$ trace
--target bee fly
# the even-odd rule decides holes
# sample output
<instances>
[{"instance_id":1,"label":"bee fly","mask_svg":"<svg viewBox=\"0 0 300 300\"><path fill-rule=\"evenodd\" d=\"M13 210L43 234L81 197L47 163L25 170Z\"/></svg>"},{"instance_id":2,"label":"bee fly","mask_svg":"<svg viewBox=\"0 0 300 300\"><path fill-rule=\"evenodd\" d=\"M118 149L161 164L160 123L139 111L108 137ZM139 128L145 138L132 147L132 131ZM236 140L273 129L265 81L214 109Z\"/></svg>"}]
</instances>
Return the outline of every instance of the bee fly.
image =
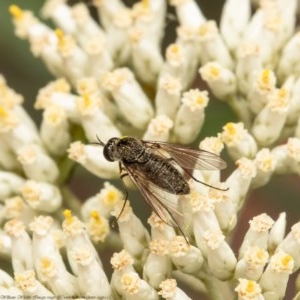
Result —
<instances>
[{"instance_id":1,"label":"bee fly","mask_svg":"<svg viewBox=\"0 0 300 300\"><path fill-rule=\"evenodd\" d=\"M180 226L180 222L182 215L178 210L175 202L169 200L176 195L186 195L191 191L187 181L190 178L207 186L219 189L202 182L193 177L192 173L192 169L215 170L226 168L226 163L218 156L210 152L203 150L197 150L174 144L163 142L146 141L131 137L112 138L105 144L97 137L99 144L104 147L103 152L105 158L109 161L118 161L120 169L120 177L122 181L125 176L129 176L141 193L156 215L164 222L172 226L177 228L188 242ZM128 193L124 184L126 194L125 201L123 209L128 198Z\"/></svg>"}]
</instances>

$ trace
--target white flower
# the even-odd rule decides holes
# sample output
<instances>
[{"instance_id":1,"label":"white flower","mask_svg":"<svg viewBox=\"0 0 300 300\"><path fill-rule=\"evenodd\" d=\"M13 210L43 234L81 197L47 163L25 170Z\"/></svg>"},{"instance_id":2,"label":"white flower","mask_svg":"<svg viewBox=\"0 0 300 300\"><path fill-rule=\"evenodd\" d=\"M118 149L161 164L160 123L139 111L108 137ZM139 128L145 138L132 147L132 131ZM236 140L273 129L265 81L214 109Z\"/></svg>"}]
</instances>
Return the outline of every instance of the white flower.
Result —
<instances>
[{"instance_id":1,"label":"white flower","mask_svg":"<svg viewBox=\"0 0 300 300\"><path fill-rule=\"evenodd\" d=\"M60 57L62 63L65 67L62 73L62 75L66 76L70 82L75 86L77 79L83 77L87 75L86 67L88 62L88 58L86 53L77 45L75 39L71 36L64 34L61 29L55 29L55 35L57 40L56 43L56 49Z\"/></svg>"},{"instance_id":2,"label":"white flower","mask_svg":"<svg viewBox=\"0 0 300 300\"><path fill-rule=\"evenodd\" d=\"M271 151L267 148L264 148L259 151L258 151L254 160L254 164L256 165L256 174L251 183L251 188L257 188L261 186L263 186L267 184L271 178L276 167L276 161L274 156Z\"/></svg>"},{"instance_id":3,"label":"white flower","mask_svg":"<svg viewBox=\"0 0 300 300\"><path fill-rule=\"evenodd\" d=\"M104 182L103 188L95 195L85 200L85 201L81 208L81 213L84 220L88 220L92 211L97 211L100 215L106 217L104 218L109 218L111 211L114 209L118 202L125 200L122 192L114 186L108 182Z\"/></svg>"},{"instance_id":4,"label":"white flower","mask_svg":"<svg viewBox=\"0 0 300 300\"><path fill-rule=\"evenodd\" d=\"M66 270L66 268L61 255L59 251L59 248L56 242L52 233L53 227L52 229L53 219L49 216L38 216L33 220L29 226L31 231L33 232L32 241L32 250L34 261L34 265L39 279L43 277L42 265L40 263L40 259L46 256L52 259L57 266L57 268L62 270Z\"/></svg>"},{"instance_id":5,"label":"white flower","mask_svg":"<svg viewBox=\"0 0 300 300\"><path fill-rule=\"evenodd\" d=\"M32 209L41 211L46 212L53 212L59 208L62 202L62 196L59 189L54 185L44 182L39 182L32 180L27 180L22 187L21 190L22 197L26 200L28 204Z\"/></svg>"},{"instance_id":6,"label":"white flower","mask_svg":"<svg viewBox=\"0 0 300 300\"><path fill-rule=\"evenodd\" d=\"M256 113L256 114L260 112L267 103L269 98L271 94L275 89L276 82L276 78L275 74L272 70L268 69L264 69L258 68L255 74L252 74L252 77L248 79L252 80L252 85L247 96L248 100L249 106L252 112Z\"/></svg>"},{"instance_id":7,"label":"white flower","mask_svg":"<svg viewBox=\"0 0 300 300\"><path fill-rule=\"evenodd\" d=\"M179 105L180 107L180 94L182 87L180 80L176 77L174 77L169 74L165 75L161 75L160 80L159 78L157 92L155 97L156 115L165 115L174 121Z\"/></svg>"},{"instance_id":8,"label":"white flower","mask_svg":"<svg viewBox=\"0 0 300 300\"><path fill-rule=\"evenodd\" d=\"M220 32L228 47L232 51L236 51L236 50L240 43L245 29L248 23L250 18L251 8L250 1L229 0L224 3L224 5L221 17L220 26Z\"/></svg>"},{"instance_id":9,"label":"white flower","mask_svg":"<svg viewBox=\"0 0 300 300\"><path fill-rule=\"evenodd\" d=\"M186 295L181 289L177 287L177 283L175 279L167 279L161 283L160 286L161 290L157 293L160 295L165 299L176 300L190 300L191 298Z\"/></svg>"},{"instance_id":10,"label":"white flower","mask_svg":"<svg viewBox=\"0 0 300 300\"><path fill-rule=\"evenodd\" d=\"M167 141L169 140L170 132L173 126L173 121L165 115L158 115L158 116L154 118L150 121L147 129L143 137L144 140L163 141L161 142Z\"/></svg>"},{"instance_id":11,"label":"white flower","mask_svg":"<svg viewBox=\"0 0 300 300\"><path fill-rule=\"evenodd\" d=\"M296 53L298 52L299 46L299 41L300 35L298 31L288 42L285 46L284 45L283 51L278 64L278 73L279 77L282 81L286 78L292 74L299 75L300 69L299 61L295 58L297 57Z\"/></svg>"},{"instance_id":12,"label":"white flower","mask_svg":"<svg viewBox=\"0 0 300 300\"><path fill-rule=\"evenodd\" d=\"M78 275L77 273L78 279L79 288L82 294L86 297L110 297L111 293L110 285L102 267L99 263L94 254L88 247L80 246L78 244L77 248L73 249L71 253L73 260L77 263Z\"/></svg>"},{"instance_id":13,"label":"white flower","mask_svg":"<svg viewBox=\"0 0 300 300\"><path fill-rule=\"evenodd\" d=\"M293 262L294 266L293 267L296 271L300 266L300 261L299 252L298 252L300 248L300 223L298 222L292 226L291 230L285 238L279 243L277 249L276 247L276 252L284 251L287 254L291 255Z\"/></svg>"},{"instance_id":14,"label":"white flower","mask_svg":"<svg viewBox=\"0 0 300 300\"><path fill-rule=\"evenodd\" d=\"M94 0L93 3L97 8L103 25L105 29L109 28L112 22L112 19L115 14L116 13L125 6L124 5L120 0L115 0L108 2L104 2L100 0Z\"/></svg>"},{"instance_id":15,"label":"white flower","mask_svg":"<svg viewBox=\"0 0 300 300\"><path fill-rule=\"evenodd\" d=\"M234 161L244 156L250 158L254 157L257 151L257 147L256 143L254 139L248 132L244 127L243 123L235 123L229 122L223 127L223 131L221 137L222 142L226 145L230 155Z\"/></svg>"},{"instance_id":16,"label":"white flower","mask_svg":"<svg viewBox=\"0 0 300 300\"><path fill-rule=\"evenodd\" d=\"M191 274L195 274L200 271L204 260L201 251L197 247L187 244L183 236L179 236L174 237L169 246L169 250L172 261L176 266L180 270L184 273Z\"/></svg>"},{"instance_id":17,"label":"white flower","mask_svg":"<svg viewBox=\"0 0 300 300\"><path fill-rule=\"evenodd\" d=\"M199 54L200 60L203 65L211 61L215 61L224 67L229 69L233 69L233 61L228 49L225 44L219 32L215 21L210 20L199 26L197 38L199 40L200 48Z\"/></svg>"},{"instance_id":18,"label":"white flower","mask_svg":"<svg viewBox=\"0 0 300 300\"><path fill-rule=\"evenodd\" d=\"M197 46L189 47L184 43L179 40L174 43L169 45L166 49L166 60L162 66L159 76L158 82L160 86L161 83L169 78L173 78L179 82L175 83L175 88L176 88L173 92L186 89L193 81L194 73L196 73L198 63L197 52ZM159 89L157 92L157 97L161 98L161 92ZM191 58L192 61L185 59L187 56ZM195 33L192 41L195 43ZM159 110L160 105L156 104ZM183 30L178 29L179 33Z\"/></svg>"},{"instance_id":19,"label":"white flower","mask_svg":"<svg viewBox=\"0 0 300 300\"><path fill-rule=\"evenodd\" d=\"M44 87L39 90L36 101L34 107L37 109L51 109L52 106L59 107L63 110L65 115L67 119L78 124L79 120L79 113L76 106L76 100L77 96L70 93L71 87L69 83L67 82L65 78L60 78L56 80L49 83ZM47 115L45 112L45 118Z\"/></svg>"},{"instance_id":20,"label":"white flower","mask_svg":"<svg viewBox=\"0 0 300 300\"><path fill-rule=\"evenodd\" d=\"M236 80L235 76L232 71L224 67L220 63L214 62L208 62L199 69L199 72L202 78L206 81L210 88L213 94L218 98L222 100L230 99L236 91L237 87L236 86Z\"/></svg>"},{"instance_id":21,"label":"white flower","mask_svg":"<svg viewBox=\"0 0 300 300\"><path fill-rule=\"evenodd\" d=\"M54 297L54 295L35 278L35 274L34 270L25 270L27 271L20 272L16 272L15 275L15 283L18 288L22 291L24 295L33 296L50 297Z\"/></svg>"},{"instance_id":22,"label":"white flower","mask_svg":"<svg viewBox=\"0 0 300 300\"><path fill-rule=\"evenodd\" d=\"M273 226L274 222L271 217L270 217L266 214L264 213L255 217L251 220L249 221L250 225L250 227L245 236L242 244L239 251L239 257L243 257L248 249L255 246L261 248L262 250L266 250L268 245L269 231L272 226Z\"/></svg>"},{"instance_id":23,"label":"white flower","mask_svg":"<svg viewBox=\"0 0 300 300\"><path fill-rule=\"evenodd\" d=\"M156 83L157 78L160 70L163 63L163 59L158 46L153 42L149 36L149 28L146 28L143 30L138 27L141 27L137 25L131 29L129 33L129 38L132 45L132 51L131 56L134 70L136 71L136 75L143 82L150 85Z\"/></svg>"},{"instance_id":24,"label":"white flower","mask_svg":"<svg viewBox=\"0 0 300 300\"><path fill-rule=\"evenodd\" d=\"M66 117L66 113L64 109L60 106L55 105L51 105L46 108L43 114L43 118L40 131L42 141L48 151L52 154L56 156L62 156L65 152L69 145L71 140L71 137L69 131L69 124Z\"/></svg>"},{"instance_id":25,"label":"white flower","mask_svg":"<svg viewBox=\"0 0 300 300\"><path fill-rule=\"evenodd\" d=\"M104 242L106 238L109 233L109 226L108 221L105 217L100 216L96 210L92 210L90 214L90 218L87 223L86 225L88 233L91 239L94 243L103 242Z\"/></svg>"},{"instance_id":26,"label":"white flower","mask_svg":"<svg viewBox=\"0 0 300 300\"><path fill-rule=\"evenodd\" d=\"M110 91L120 110L124 117L130 124L139 129L144 129L149 121L153 115L153 110L150 104L150 101L134 77L133 73L129 69L125 68L120 68L122 69L117 69L112 72L104 74L101 79L101 86L106 90Z\"/></svg>"},{"instance_id":27,"label":"white flower","mask_svg":"<svg viewBox=\"0 0 300 300\"><path fill-rule=\"evenodd\" d=\"M275 174L285 174L288 172L294 173L294 172L298 174L299 172L299 162L300 138L290 137L287 141L287 143L282 145L277 146L272 149L272 153L275 158L276 162Z\"/></svg>"},{"instance_id":28,"label":"white flower","mask_svg":"<svg viewBox=\"0 0 300 300\"><path fill-rule=\"evenodd\" d=\"M235 290L238 294L240 300L262 300L264 299L263 295L262 297L261 288L257 282L243 278L239 278L239 283L235 289Z\"/></svg>"},{"instance_id":29,"label":"white flower","mask_svg":"<svg viewBox=\"0 0 300 300\"><path fill-rule=\"evenodd\" d=\"M218 220L213 210L213 204L210 198L202 195L196 191L192 190L190 194L187 198L190 201L193 213L192 222L193 229L193 233L195 237L195 241L198 247L205 257L207 254L207 249L203 243L203 237L204 233L208 230L219 230L219 225Z\"/></svg>"},{"instance_id":30,"label":"white flower","mask_svg":"<svg viewBox=\"0 0 300 300\"><path fill-rule=\"evenodd\" d=\"M11 238L2 230L0 230L0 253L1 257L7 258L11 257L12 250L11 245Z\"/></svg>"},{"instance_id":31,"label":"white flower","mask_svg":"<svg viewBox=\"0 0 300 300\"><path fill-rule=\"evenodd\" d=\"M272 144L279 138L286 120L290 98L290 91L284 87L280 89L276 89L269 95L267 104L259 113L254 121L252 132L259 145L263 146L267 146Z\"/></svg>"},{"instance_id":32,"label":"white flower","mask_svg":"<svg viewBox=\"0 0 300 300\"><path fill-rule=\"evenodd\" d=\"M2 270L0 270L0 286L5 287L12 287L14 285L14 281L12 277L9 274Z\"/></svg>"},{"instance_id":33,"label":"white flower","mask_svg":"<svg viewBox=\"0 0 300 300\"><path fill-rule=\"evenodd\" d=\"M31 250L32 248L32 242L30 237L26 231L24 224L16 219L12 219L5 224L4 229L6 233L10 236L11 240L11 244L12 254L11 252L12 260L12 265L15 272L22 272L29 269L33 269L33 255Z\"/></svg>"},{"instance_id":34,"label":"white flower","mask_svg":"<svg viewBox=\"0 0 300 300\"><path fill-rule=\"evenodd\" d=\"M169 242L164 240L152 240L149 245L150 253L147 258L144 264L143 269L143 277L150 285L156 289L158 288L160 283L164 280L170 277L171 271L171 261L169 255L168 257L169 252L168 250Z\"/></svg>"},{"instance_id":35,"label":"white flower","mask_svg":"<svg viewBox=\"0 0 300 300\"><path fill-rule=\"evenodd\" d=\"M24 179L18 175L12 172L0 171L0 199L5 199L17 193L19 193L24 183Z\"/></svg>"},{"instance_id":36,"label":"white flower","mask_svg":"<svg viewBox=\"0 0 300 300\"><path fill-rule=\"evenodd\" d=\"M195 0L171 0L170 3L171 5L175 6L176 12L178 16L179 21L181 25L189 26L193 28L198 28L205 20L205 18Z\"/></svg>"},{"instance_id":37,"label":"white flower","mask_svg":"<svg viewBox=\"0 0 300 300\"><path fill-rule=\"evenodd\" d=\"M167 224L153 212L152 212L151 216L148 219L148 223L150 224L151 228L151 237L154 241L154 239L159 240L170 240L176 236L176 234L175 229Z\"/></svg>"},{"instance_id":38,"label":"white flower","mask_svg":"<svg viewBox=\"0 0 300 300\"><path fill-rule=\"evenodd\" d=\"M191 143L197 136L203 124L205 116L204 110L207 105L209 100L207 91L201 91L197 89L193 89L184 93L182 99L182 103L178 110L175 121L174 126L174 132L175 138L179 143L186 144Z\"/></svg>"},{"instance_id":39,"label":"white flower","mask_svg":"<svg viewBox=\"0 0 300 300\"><path fill-rule=\"evenodd\" d=\"M80 116L80 122L85 132L86 136L89 141L94 141L98 135L98 133L101 133L100 138L105 141L112 137L116 137L121 135L120 131L116 128L110 119L101 108L102 104L102 100L96 95L83 94L81 97L77 97L77 106Z\"/></svg>"},{"instance_id":40,"label":"white flower","mask_svg":"<svg viewBox=\"0 0 300 300\"><path fill-rule=\"evenodd\" d=\"M244 95L249 95L247 96L255 101L255 97L256 96L251 96L251 90L254 88L258 95L256 95L257 97L260 96L260 91L259 87L260 79L265 77L258 77L257 81L257 73L259 73L262 68L262 61L260 56L260 52L259 45L253 42L243 42L239 47L237 54L236 76L237 80L238 90ZM262 102L260 100L263 97L260 97L258 102ZM271 71L267 74L273 74ZM264 75L266 73L261 73Z\"/></svg>"},{"instance_id":41,"label":"white flower","mask_svg":"<svg viewBox=\"0 0 300 300\"><path fill-rule=\"evenodd\" d=\"M145 281L141 279L140 279L138 274L134 272L130 272L132 273L125 273L121 278L121 284L125 293L127 299L132 300L144 299L147 300L154 300L158 299L158 297L156 291Z\"/></svg>"},{"instance_id":42,"label":"white flower","mask_svg":"<svg viewBox=\"0 0 300 300\"><path fill-rule=\"evenodd\" d=\"M263 272L265 266L268 261L269 257L269 255L267 251L258 247L254 246L255 247L249 247L247 251L244 254L244 255L237 263L235 271L235 277L238 278L248 278L246 279L257 281L261 276Z\"/></svg>"},{"instance_id":43,"label":"white flower","mask_svg":"<svg viewBox=\"0 0 300 300\"><path fill-rule=\"evenodd\" d=\"M68 259L73 272L78 275L79 271L77 262L72 253L84 245L85 249L91 253L95 258L102 268L102 263L92 242L89 238L87 231L86 233L85 225L75 216L73 216L71 210L65 210L64 213L65 219L62 225L63 231L65 235L65 240Z\"/></svg>"},{"instance_id":44,"label":"white flower","mask_svg":"<svg viewBox=\"0 0 300 300\"><path fill-rule=\"evenodd\" d=\"M252 160L243 157L235 162L237 167L227 179L224 185L228 187L227 196L229 200L232 204L236 211L239 210L243 203L249 190L251 183L253 179L256 175L256 169L254 164ZM231 217L230 213L228 217Z\"/></svg>"},{"instance_id":45,"label":"white flower","mask_svg":"<svg viewBox=\"0 0 300 300\"><path fill-rule=\"evenodd\" d=\"M105 178L114 178L119 174L118 170L118 166L116 162L115 163L109 162L104 158L103 153L103 148L99 145L85 145L80 142L81 141L77 141L70 144L68 151L70 159L77 161L79 163L92 173L100 177Z\"/></svg>"},{"instance_id":46,"label":"white flower","mask_svg":"<svg viewBox=\"0 0 300 300\"><path fill-rule=\"evenodd\" d=\"M32 144L23 147L16 153L18 154L17 158L22 165L24 171L26 175L29 179L43 181L51 183L55 182L58 179L59 171L57 166L53 159L45 153L44 149L40 146Z\"/></svg>"},{"instance_id":47,"label":"white flower","mask_svg":"<svg viewBox=\"0 0 300 300\"><path fill-rule=\"evenodd\" d=\"M215 230L209 230L205 232L203 236L203 240L207 248L207 252L206 252L208 264L211 271L214 276L220 280L225 280L231 278L235 269L237 261L233 252L225 240L225 236L221 232L221 231L217 229Z\"/></svg>"},{"instance_id":48,"label":"white flower","mask_svg":"<svg viewBox=\"0 0 300 300\"><path fill-rule=\"evenodd\" d=\"M79 293L77 278L70 274L66 269L55 262L55 260L50 257L44 256L38 260L39 267L38 268L40 272L41 280L46 283L50 286L52 291L56 294L67 296L71 296L78 295Z\"/></svg>"},{"instance_id":49,"label":"white flower","mask_svg":"<svg viewBox=\"0 0 300 300\"><path fill-rule=\"evenodd\" d=\"M280 250L272 256L268 265L262 276L259 281L259 283L263 291L263 295L265 298L272 297L276 296L276 298L282 298L285 294L289 277L289 274L291 274L294 266L294 262L293 257L284 252L285 251Z\"/></svg>"},{"instance_id":50,"label":"white flower","mask_svg":"<svg viewBox=\"0 0 300 300\"><path fill-rule=\"evenodd\" d=\"M126 250L138 261L142 259L145 251L145 247L148 243L150 238L148 232L140 220L133 212L128 200L124 206L124 201L121 201L116 204L114 209L111 214L116 217L119 226L120 236L124 244L124 249Z\"/></svg>"},{"instance_id":51,"label":"white flower","mask_svg":"<svg viewBox=\"0 0 300 300\"><path fill-rule=\"evenodd\" d=\"M5 203L3 207L2 214L3 212L3 218L7 220L13 219L17 219L25 224L27 224L32 221L32 220L36 214L36 212L28 206L25 202L22 197L18 196L13 196L15 197L6 198Z\"/></svg>"},{"instance_id":52,"label":"white flower","mask_svg":"<svg viewBox=\"0 0 300 300\"><path fill-rule=\"evenodd\" d=\"M287 213L283 212L279 214L279 216L272 227L269 234L268 247L269 251L272 253L278 246L283 240L285 235L286 225L286 214Z\"/></svg>"},{"instance_id":53,"label":"white flower","mask_svg":"<svg viewBox=\"0 0 300 300\"><path fill-rule=\"evenodd\" d=\"M46 1L42 9L42 13L43 17L48 18L52 18L52 19L56 24L59 27L69 34L73 34L75 32L76 28L75 20L73 19L71 9L64 1L63 1L50 0Z\"/></svg>"},{"instance_id":54,"label":"white flower","mask_svg":"<svg viewBox=\"0 0 300 300\"><path fill-rule=\"evenodd\" d=\"M134 272L133 263L133 259L127 251L123 249L122 251L118 253L114 253L110 261L112 266L114 270L111 280L112 292L116 297L120 297L125 296L125 292L124 291L123 286L121 283L121 279L123 275L129 272Z\"/></svg>"}]
</instances>

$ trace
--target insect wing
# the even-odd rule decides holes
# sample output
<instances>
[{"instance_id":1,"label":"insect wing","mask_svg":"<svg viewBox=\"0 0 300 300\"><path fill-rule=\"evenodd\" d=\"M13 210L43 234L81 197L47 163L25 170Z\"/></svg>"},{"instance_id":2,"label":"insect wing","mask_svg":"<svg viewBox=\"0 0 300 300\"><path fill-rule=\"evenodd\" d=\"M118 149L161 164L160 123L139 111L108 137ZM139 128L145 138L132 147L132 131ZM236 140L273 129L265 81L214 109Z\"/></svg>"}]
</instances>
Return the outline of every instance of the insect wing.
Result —
<instances>
[{"instance_id":1,"label":"insect wing","mask_svg":"<svg viewBox=\"0 0 300 300\"><path fill-rule=\"evenodd\" d=\"M166 191L165 191L149 181L144 175L141 171L128 167L123 166L133 182L137 187L146 201L150 206L154 212L162 221L171 226L179 228L183 223L183 215L178 211L177 206L177 196Z\"/></svg>"},{"instance_id":2,"label":"insect wing","mask_svg":"<svg viewBox=\"0 0 300 300\"><path fill-rule=\"evenodd\" d=\"M154 149L160 153L160 155L166 155L162 152L167 152L175 161L179 165L184 169L190 169L211 170L217 170L226 168L226 162L222 158L215 154L211 152L203 150L198 150L174 144L163 142L157 142L145 141L146 145Z\"/></svg>"}]
</instances>

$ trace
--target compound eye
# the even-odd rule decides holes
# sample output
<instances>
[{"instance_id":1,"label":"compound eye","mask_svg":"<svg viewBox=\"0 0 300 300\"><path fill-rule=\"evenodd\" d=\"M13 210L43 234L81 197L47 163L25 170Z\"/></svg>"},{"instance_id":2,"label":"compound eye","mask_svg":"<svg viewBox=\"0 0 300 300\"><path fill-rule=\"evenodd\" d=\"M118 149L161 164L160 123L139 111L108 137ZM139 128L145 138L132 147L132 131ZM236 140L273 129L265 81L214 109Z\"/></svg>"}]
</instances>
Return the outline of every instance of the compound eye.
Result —
<instances>
[{"instance_id":1,"label":"compound eye","mask_svg":"<svg viewBox=\"0 0 300 300\"><path fill-rule=\"evenodd\" d=\"M106 159L107 160L111 162L118 160L119 155L118 154L118 146L117 146L119 139L117 138L111 138L104 147L103 150L103 154Z\"/></svg>"},{"instance_id":2,"label":"compound eye","mask_svg":"<svg viewBox=\"0 0 300 300\"><path fill-rule=\"evenodd\" d=\"M110 146L111 145L106 145L103 149L103 154L106 160L108 160L108 161L112 162L115 160L112 157L112 150Z\"/></svg>"}]
</instances>

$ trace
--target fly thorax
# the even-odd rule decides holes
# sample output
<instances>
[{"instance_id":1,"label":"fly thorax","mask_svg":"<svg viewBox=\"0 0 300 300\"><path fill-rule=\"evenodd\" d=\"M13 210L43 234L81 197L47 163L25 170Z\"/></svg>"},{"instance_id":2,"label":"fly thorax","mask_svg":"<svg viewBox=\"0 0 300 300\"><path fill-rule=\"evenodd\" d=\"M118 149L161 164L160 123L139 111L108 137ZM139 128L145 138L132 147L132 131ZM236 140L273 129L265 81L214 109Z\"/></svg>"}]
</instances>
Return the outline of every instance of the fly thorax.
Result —
<instances>
[{"instance_id":1,"label":"fly thorax","mask_svg":"<svg viewBox=\"0 0 300 300\"><path fill-rule=\"evenodd\" d=\"M144 162L145 157L144 159L145 148L144 144L140 140L133 138L125 138L121 140L120 140L119 144L118 144L120 156L121 156L123 160L130 163L135 162Z\"/></svg>"}]
</instances>

